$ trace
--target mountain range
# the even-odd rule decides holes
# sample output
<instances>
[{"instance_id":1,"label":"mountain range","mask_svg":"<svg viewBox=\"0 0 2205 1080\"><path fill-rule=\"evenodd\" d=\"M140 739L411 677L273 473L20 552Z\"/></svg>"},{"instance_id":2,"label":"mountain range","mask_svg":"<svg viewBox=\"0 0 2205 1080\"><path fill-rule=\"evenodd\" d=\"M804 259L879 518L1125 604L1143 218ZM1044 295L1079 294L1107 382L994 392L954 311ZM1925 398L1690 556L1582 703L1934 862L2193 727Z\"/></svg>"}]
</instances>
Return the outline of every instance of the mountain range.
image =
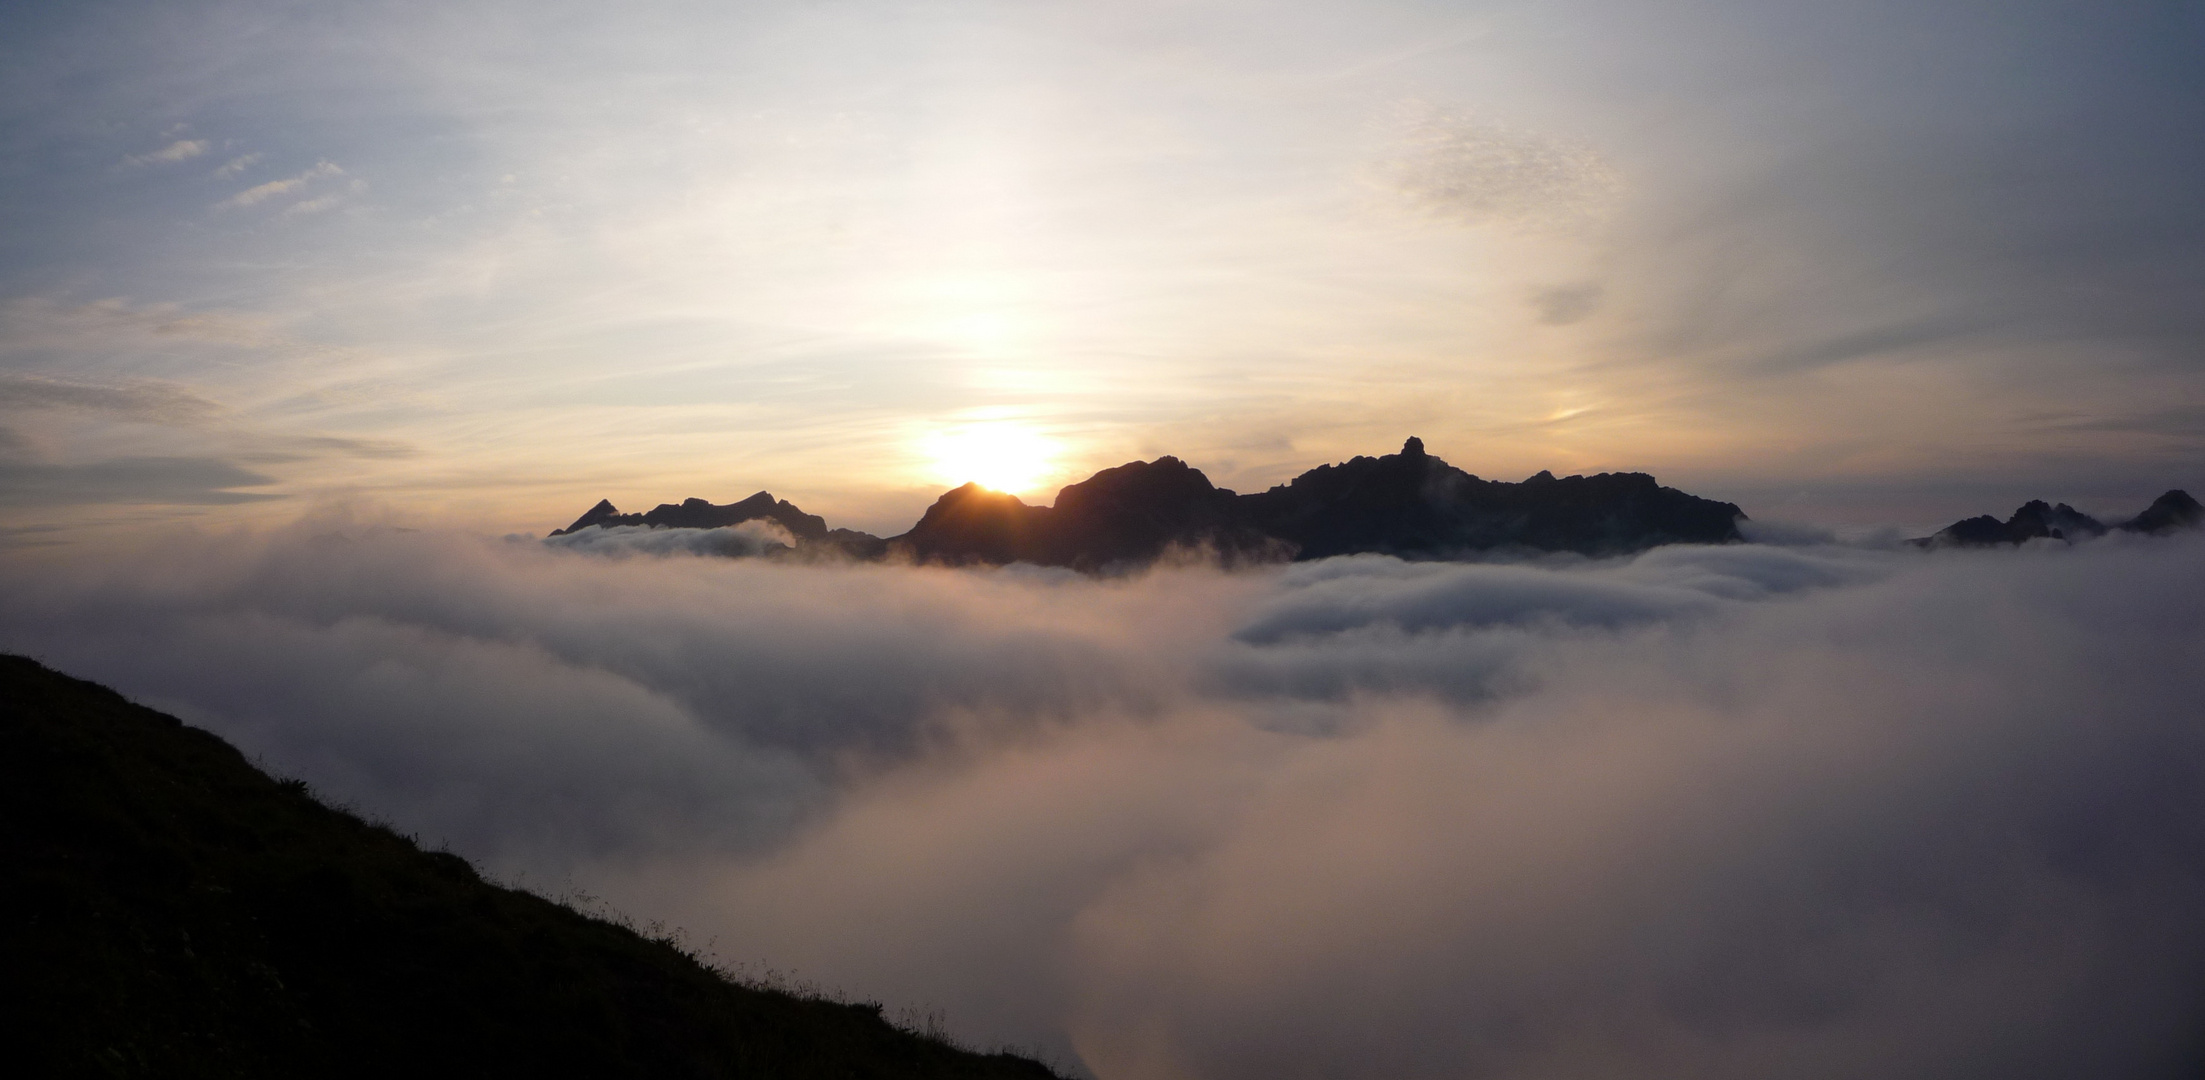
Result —
<instances>
[{"instance_id":1,"label":"mountain range","mask_svg":"<svg viewBox=\"0 0 2205 1080\"><path fill-rule=\"evenodd\" d=\"M1119 465L1062 488L1051 506L1029 505L1015 496L969 483L944 493L907 532L889 538L838 528L765 491L727 505L696 498L626 515L603 499L553 538L592 528L645 527L710 529L763 520L784 529L792 542L786 553L957 565L1027 563L1092 571L1143 565L1177 551L1205 553L1226 562L1308 560L1365 552L1433 560L1492 550L1625 554L1671 543L1739 542L1740 507L1667 488L1641 472L1556 477L1546 470L1515 484L1478 478L1428 453L1414 436L1396 453L1320 466L1263 492L1244 494L1217 487L1199 470L1172 456ZM2029 502L2004 521L1989 515L1968 518L1910 544L1929 549L2019 544L2038 537L2076 541L2114 532L2159 534L2205 524L2205 509L2184 491L2171 489L2133 519L2108 525L2063 503Z\"/></svg>"},{"instance_id":2,"label":"mountain range","mask_svg":"<svg viewBox=\"0 0 2205 1080\"><path fill-rule=\"evenodd\" d=\"M2109 526L2067 504L2048 505L2044 500L2033 500L2020 507L2005 521L1986 515L1963 519L1932 535L1908 541L1922 548L1979 547L2021 544L2033 539L2052 539L2070 542L2098 537L2112 531L2157 535L2205 524L2205 508L2183 490L2169 490L2133 519Z\"/></svg>"},{"instance_id":3,"label":"mountain range","mask_svg":"<svg viewBox=\"0 0 2205 1080\"><path fill-rule=\"evenodd\" d=\"M1052 506L1032 506L1013 496L969 483L945 493L904 534L884 539L848 530L829 530L823 520L763 491L734 504L716 505L699 498L626 515L604 500L553 537L597 527L640 526L712 528L765 519L787 530L798 551L825 549L860 558L896 557L949 565L1027 563L1092 571L1151 562L1175 550L1209 552L1226 561L1310 560L1344 554L1380 553L1412 558L1443 558L1496 549L1621 554L1670 543L1719 543L1739 540L1740 508L1662 486L1639 472L1557 477L1545 471L1517 483L1480 479L1427 453L1421 440L1411 437L1398 453L1318 467L1265 492L1242 494L1216 486L1200 471L1171 456L1121 465L1062 488Z\"/></svg>"}]
</instances>

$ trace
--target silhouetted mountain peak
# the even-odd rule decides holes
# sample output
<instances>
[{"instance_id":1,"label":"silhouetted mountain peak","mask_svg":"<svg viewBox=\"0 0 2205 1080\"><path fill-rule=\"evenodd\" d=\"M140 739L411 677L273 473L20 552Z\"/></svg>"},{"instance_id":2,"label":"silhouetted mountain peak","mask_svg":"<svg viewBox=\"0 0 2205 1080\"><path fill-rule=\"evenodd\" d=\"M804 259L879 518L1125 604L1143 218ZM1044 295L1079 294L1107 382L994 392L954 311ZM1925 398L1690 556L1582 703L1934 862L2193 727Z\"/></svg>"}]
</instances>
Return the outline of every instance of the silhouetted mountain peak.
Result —
<instances>
[{"instance_id":1,"label":"silhouetted mountain peak","mask_svg":"<svg viewBox=\"0 0 2205 1080\"><path fill-rule=\"evenodd\" d=\"M2048 538L2072 541L2101 535L2107 530L2103 524L2063 502L2054 507L2041 500L2031 500L2016 510L2002 528L2013 543L2036 538Z\"/></svg>"},{"instance_id":2,"label":"silhouetted mountain peak","mask_svg":"<svg viewBox=\"0 0 2205 1080\"><path fill-rule=\"evenodd\" d=\"M2119 527L2127 531L2154 534L2185 528L2197 527L2205 523L2205 508L2185 491L2176 488L2163 494L2135 518Z\"/></svg>"},{"instance_id":3,"label":"silhouetted mountain peak","mask_svg":"<svg viewBox=\"0 0 2205 1080\"><path fill-rule=\"evenodd\" d=\"M1961 520L1930 536L1909 541L1912 545L1927 548L2017 545L2036 539L2056 539L2071 542L2096 537L2110 531L2107 525L2063 502L2053 506L2042 500L2031 500L2017 509L2004 523L1988 514ZM2136 533L2161 533L2205 523L2205 510L2185 492L2171 489L2152 503L2142 514L2113 528Z\"/></svg>"},{"instance_id":4,"label":"silhouetted mountain peak","mask_svg":"<svg viewBox=\"0 0 2205 1080\"><path fill-rule=\"evenodd\" d=\"M727 527L754 520L769 520L781 526L799 541L821 542L829 538L824 518L806 513L786 500L779 500L764 490L731 504L718 505L694 496L678 504L661 504L642 514L620 514L609 500L603 500L565 529L554 531L551 536L566 535L586 528L630 526L709 529Z\"/></svg>"},{"instance_id":5,"label":"silhouetted mountain peak","mask_svg":"<svg viewBox=\"0 0 2205 1080\"><path fill-rule=\"evenodd\" d=\"M1015 496L968 482L941 495L909 532L888 541L890 548L918 561L936 561L954 564L1012 562L1029 544L1038 518L1047 515L1047 508L1031 507Z\"/></svg>"},{"instance_id":6,"label":"silhouetted mountain peak","mask_svg":"<svg viewBox=\"0 0 2205 1080\"><path fill-rule=\"evenodd\" d=\"M620 516L616 507L607 499L601 499L596 505L586 512L567 528L554 531L551 535L556 536L577 531L583 528L597 526Z\"/></svg>"},{"instance_id":7,"label":"silhouetted mountain peak","mask_svg":"<svg viewBox=\"0 0 2205 1080\"><path fill-rule=\"evenodd\" d=\"M943 493L922 517L963 513L988 508L1015 506L1028 507L1017 496L980 485L976 482L969 482Z\"/></svg>"},{"instance_id":8,"label":"silhouetted mountain peak","mask_svg":"<svg viewBox=\"0 0 2205 1080\"><path fill-rule=\"evenodd\" d=\"M1149 561L1173 547L1207 549L1229 558L1316 558L1369 551L1430 559L1501 546L1603 553L1637 550L1663 543L1736 541L1739 508L1662 487L1643 473L1558 479L1545 472L1522 485L1484 481L1429 454L1420 439L1410 438L1399 453L1319 466L1264 492L1246 495L1215 487L1201 471L1172 456L1117 466L1061 490L1053 507L1030 507L1014 500L972 504L962 488L943 497L913 529L889 543L910 558L958 563L1023 561L1088 569Z\"/></svg>"},{"instance_id":9,"label":"silhouetted mountain peak","mask_svg":"<svg viewBox=\"0 0 2205 1080\"><path fill-rule=\"evenodd\" d=\"M1054 506L1061 512L1083 512L1090 508L1113 507L1130 508L1133 504L1145 502L1177 502L1187 500L1213 500L1219 497L1230 498L1233 493L1216 488L1203 473L1175 457L1165 456L1150 462L1138 461L1099 471L1088 479L1061 488Z\"/></svg>"},{"instance_id":10,"label":"silhouetted mountain peak","mask_svg":"<svg viewBox=\"0 0 2205 1080\"><path fill-rule=\"evenodd\" d=\"M1326 557L1354 553L1387 553L1413 558L1443 558L1500 547L1610 555L1676 542L1717 543L1739 540L1740 508L1661 486L1645 473L1556 476L1544 470L1520 484L1484 480L1429 454L1421 438L1409 437L1398 453L1318 466L1264 492L1244 495L1215 486L1202 471L1173 456L1121 464L1061 488L1052 506L1030 506L1015 496L970 482L943 493L907 532L888 541L826 528L823 521L763 492L722 507L697 499L622 516L606 500L558 535L588 527L630 524L709 528L757 518L775 519L800 539L865 557L887 550L916 561L956 564L1024 562L1089 570L1148 563L1174 549L1203 549L1228 560Z\"/></svg>"}]
</instances>

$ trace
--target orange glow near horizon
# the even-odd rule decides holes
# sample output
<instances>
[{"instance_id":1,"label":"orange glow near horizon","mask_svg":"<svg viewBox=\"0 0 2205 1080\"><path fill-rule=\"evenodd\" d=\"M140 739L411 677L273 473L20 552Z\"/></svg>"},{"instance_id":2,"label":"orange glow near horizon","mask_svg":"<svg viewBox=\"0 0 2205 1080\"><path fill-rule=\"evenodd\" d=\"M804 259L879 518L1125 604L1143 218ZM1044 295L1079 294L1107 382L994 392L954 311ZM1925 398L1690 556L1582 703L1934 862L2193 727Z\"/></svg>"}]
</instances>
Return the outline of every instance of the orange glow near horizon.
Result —
<instances>
[{"instance_id":1,"label":"orange glow near horizon","mask_svg":"<svg viewBox=\"0 0 2205 1080\"><path fill-rule=\"evenodd\" d=\"M973 482L1004 493L1027 493L1043 482L1054 468L1059 447L1054 440L1027 425L1010 421L980 421L955 425L930 432L921 439L921 451L933 479L951 487Z\"/></svg>"}]
</instances>

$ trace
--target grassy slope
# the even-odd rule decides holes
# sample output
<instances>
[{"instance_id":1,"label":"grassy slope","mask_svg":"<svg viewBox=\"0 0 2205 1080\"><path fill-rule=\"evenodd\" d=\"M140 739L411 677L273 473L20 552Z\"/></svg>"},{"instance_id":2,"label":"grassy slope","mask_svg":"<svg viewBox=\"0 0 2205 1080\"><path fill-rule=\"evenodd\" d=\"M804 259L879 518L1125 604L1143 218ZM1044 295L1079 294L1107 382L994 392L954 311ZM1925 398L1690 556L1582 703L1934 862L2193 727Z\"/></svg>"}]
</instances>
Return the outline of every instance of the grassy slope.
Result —
<instances>
[{"instance_id":1,"label":"grassy slope","mask_svg":"<svg viewBox=\"0 0 2205 1080\"><path fill-rule=\"evenodd\" d=\"M401 836L314 801L302 786L269 779L220 738L19 657L0 656L0 965L0 1024L14 1076L381 1076L452 1072L504 1075L699 1077L1050 1077L1040 1064L1008 1055L980 1056L897 1030L871 1009L730 984L674 947L526 893L482 882L461 858L423 851Z\"/></svg>"}]
</instances>

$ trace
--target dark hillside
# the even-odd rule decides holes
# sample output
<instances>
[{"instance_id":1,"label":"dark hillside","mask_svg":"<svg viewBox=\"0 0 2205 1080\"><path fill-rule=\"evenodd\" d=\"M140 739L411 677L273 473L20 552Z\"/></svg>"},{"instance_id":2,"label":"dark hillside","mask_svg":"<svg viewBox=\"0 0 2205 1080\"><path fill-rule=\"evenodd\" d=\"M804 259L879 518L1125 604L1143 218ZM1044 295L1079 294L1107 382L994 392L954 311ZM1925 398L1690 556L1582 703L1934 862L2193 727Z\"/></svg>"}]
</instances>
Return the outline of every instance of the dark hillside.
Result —
<instances>
[{"instance_id":1,"label":"dark hillside","mask_svg":"<svg viewBox=\"0 0 2205 1080\"><path fill-rule=\"evenodd\" d=\"M481 881L466 862L314 801L300 784L271 780L219 738L23 658L0 656L0 833L8 875L0 902L0 980L9 1071L17 1076L212 1077L472 1075L826 1078L951 1077L1048 1079L1050 1071L1022 1057L973 1054L893 1028L870 1006L840 1004L729 983L673 946L534 896Z\"/></svg>"}]
</instances>

